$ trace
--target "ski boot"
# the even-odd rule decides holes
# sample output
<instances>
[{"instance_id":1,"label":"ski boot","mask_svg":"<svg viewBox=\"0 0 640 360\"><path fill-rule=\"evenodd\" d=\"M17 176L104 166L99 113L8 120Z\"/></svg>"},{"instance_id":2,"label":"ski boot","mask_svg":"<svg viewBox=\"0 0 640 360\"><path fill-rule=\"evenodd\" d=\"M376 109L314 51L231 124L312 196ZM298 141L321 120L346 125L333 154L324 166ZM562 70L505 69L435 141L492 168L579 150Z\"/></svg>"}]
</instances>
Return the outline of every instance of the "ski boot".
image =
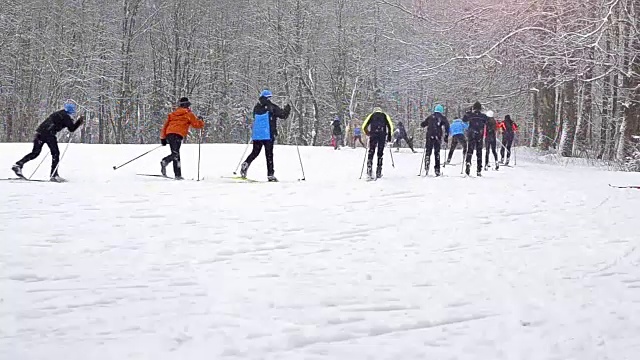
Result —
<instances>
[{"instance_id":1,"label":"ski boot","mask_svg":"<svg viewBox=\"0 0 640 360\"><path fill-rule=\"evenodd\" d=\"M378 166L380 167L377 167L376 174L376 179L378 179L382 177L382 167Z\"/></svg>"},{"instance_id":2,"label":"ski boot","mask_svg":"<svg viewBox=\"0 0 640 360\"><path fill-rule=\"evenodd\" d=\"M495 170L498 171L500 166L499 167L499 163L496 162Z\"/></svg>"},{"instance_id":3,"label":"ski boot","mask_svg":"<svg viewBox=\"0 0 640 360\"><path fill-rule=\"evenodd\" d=\"M372 181L370 180L375 180L374 176L373 178L372 165L368 164L367 164L367 180Z\"/></svg>"},{"instance_id":4,"label":"ski boot","mask_svg":"<svg viewBox=\"0 0 640 360\"><path fill-rule=\"evenodd\" d=\"M436 177L440 177L441 176L441 172L439 168L436 168L435 171L435 175Z\"/></svg>"},{"instance_id":5,"label":"ski boot","mask_svg":"<svg viewBox=\"0 0 640 360\"><path fill-rule=\"evenodd\" d=\"M67 181L63 178L62 178L57 174L54 175L50 177L50 179L51 182L56 182L60 183L65 182Z\"/></svg>"},{"instance_id":6,"label":"ski boot","mask_svg":"<svg viewBox=\"0 0 640 360\"><path fill-rule=\"evenodd\" d=\"M177 180L183 180L185 179L181 176L175 176L174 179Z\"/></svg>"},{"instance_id":7,"label":"ski boot","mask_svg":"<svg viewBox=\"0 0 640 360\"><path fill-rule=\"evenodd\" d=\"M24 178L24 176L22 172L22 167L20 165L16 164L15 163L12 167L12 169L17 176L21 178Z\"/></svg>"},{"instance_id":8,"label":"ski boot","mask_svg":"<svg viewBox=\"0 0 640 360\"><path fill-rule=\"evenodd\" d=\"M268 178L268 182L278 182L278 179L273 175L269 175Z\"/></svg>"},{"instance_id":9,"label":"ski boot","mask_svg":"<svg viewBox=\"0 0 640 360\"><path fill-rule=\"evenodd\" d=\"M482 175L481 170L478 170L477 173L477 177L482 177Z\"/></svg>"},{"instance_id":10,"label":"ski boot","mask_svg":"<svg viewBox=\"0 0 640 360\"><path fill-rule=\"evenodd\" d=\"M241 165L240 173L240 177L244 179L246 178L248 169L249 168L249 164L247 162L243 162Z\"/></svg>"},{"instance_id":11,"label":"ski boot","mask_svg":"<svg viewBox=\"0 0 640 360\"><path fill-rule=\"evenodd\" d=\"M465 172L467 176L470 176L470 168L471 164L469 163L466 164Z\"/></svg>"},{"instance_id":12,"label":"ski boot","mask_svg":"<svg viewBox=\"0 0 640 360\"><path fill-rule=\"evenodd\" d=\"M166 170L166 168L167 164L163 159L160 164L161 166L161 172L162 176L167 177Z\"/></svg>"},{"instance_id":13,"label":"ski boot","mask_svg":"<svg viewBox=\"0 0 640 360\"><path fill-rule=\"evenodd\" d=\"M505 163L504 164L505 166L509 166L509 162L510 160L511 159L507 158Z\"/></svg>"},{"instance_id":14,"label":"ski boot","mask_svg":"<svg viewBox=\"0 0 640 360\"><path fill-rule=\"evenodd\" d=\"M488 171L489 167L489 166L488 162L484 167L484 171Z\"/></svg>"}]
</instances>

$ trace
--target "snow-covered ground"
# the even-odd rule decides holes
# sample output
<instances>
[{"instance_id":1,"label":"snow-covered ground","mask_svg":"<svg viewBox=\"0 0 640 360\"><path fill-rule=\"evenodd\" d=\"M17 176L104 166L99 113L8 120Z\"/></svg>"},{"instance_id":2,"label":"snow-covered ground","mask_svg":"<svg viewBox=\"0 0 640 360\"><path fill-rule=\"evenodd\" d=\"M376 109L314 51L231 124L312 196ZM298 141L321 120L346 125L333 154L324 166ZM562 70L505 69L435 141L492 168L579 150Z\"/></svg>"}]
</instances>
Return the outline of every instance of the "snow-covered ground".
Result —
<instances>
[{"instance_id":1,"label":"snow-covered ground","mask_svg":"<svg viewBox=\"0 0 640 360\"><path fill-rule=\"evenodd\" d=\"M282 183L249 183L220 178L232 174L245 145L203 145L201 181L177 181L134 175L159 172L159 160L170 151L165 147L114 172L113 167L155 146L72 144L59 170L71 182L60 184L0 180L0 359L483 359L638 359L640 354L640 236L638 232L640 190L613 189L608 183L640 185L640 174L607 172L591 168L542 164L521 149L516 167L486 172L483 178L462 178L459 166L445 168L443 178L416 177L422 154L394 153L395 170L386 152L384 178L376 182L359 181L363 149L301 148L307 179L302 182L296 147L276 146L276 173ZM30 144L0 144L0 177L12 177L10 165L30 150ZM182 153L185 178L196 177L197 145L184 145ZM249 171L249 177L266 180L263 154ZM44 178L50 163L48 158L34 178ZM39 157L24 168L29 176L39 161ZM460 150L453 161L460 163Z\"/></svg>"}]
</instances>

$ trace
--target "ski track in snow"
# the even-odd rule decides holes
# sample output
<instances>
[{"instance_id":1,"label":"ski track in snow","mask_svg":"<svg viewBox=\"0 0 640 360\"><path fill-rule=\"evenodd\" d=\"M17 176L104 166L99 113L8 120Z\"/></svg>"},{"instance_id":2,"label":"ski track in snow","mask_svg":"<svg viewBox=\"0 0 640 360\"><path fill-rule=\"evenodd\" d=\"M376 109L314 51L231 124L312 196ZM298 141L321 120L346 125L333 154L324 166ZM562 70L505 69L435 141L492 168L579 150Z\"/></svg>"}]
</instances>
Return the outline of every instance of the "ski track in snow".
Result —
<instances>
[{"instance_id":1,"label":"ski track in snow","mask_svg":"<svg viewBox=\"0 0 640 360\"><path fill-rule=\"evenodd\" d=\"M253 184L219 178L231 175L245 145L203 145L201 182L136 176L135 173L158 173L159 161L169 151L165 147L115 172L110 168L154 146L72 145L59 170L69 183L0 182L4 206L0 210L0 359L582 359L636 359L640 351L640 256L637 231L640 190L614 189L607 184L639 184L639 174L606 172L591 168L554 166L537 163L531 153L518 154L518 166L486 171L483 178L463 178L458 165L444 168L445 178L417 177L421 154L393 153L397 168L392 169L387 151L383 179L373 182L358 181L364 149L301 148L307 181L296 181L301 175L295 147L277 146L275 153L276 175L284 182L275 184ZM10 165L30 149L31 144L0 144L0 173L11 178ZM182 151L184 177L195 178L197 146L186 144ZM263 154L251 167L249 177L266 180ZM43 178L50 162L48 158L34 178ZM40 158L26 165L25 173L30 175ZM453 162L462 161L458 150Z\"/></svg>"}]
</instances>

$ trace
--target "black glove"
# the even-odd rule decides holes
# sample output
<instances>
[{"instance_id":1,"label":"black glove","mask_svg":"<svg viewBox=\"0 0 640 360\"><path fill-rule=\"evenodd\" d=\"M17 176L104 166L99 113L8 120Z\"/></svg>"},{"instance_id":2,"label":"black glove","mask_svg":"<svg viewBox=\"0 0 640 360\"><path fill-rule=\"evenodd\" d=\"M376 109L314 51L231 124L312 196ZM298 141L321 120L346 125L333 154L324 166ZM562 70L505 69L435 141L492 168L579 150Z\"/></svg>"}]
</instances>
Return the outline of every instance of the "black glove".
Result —
<instances>
[{"instance_id":1,"label":"black glove","mask_svg":"<svg viewBox=\"0 0 640 360\"><path fill-rule=\"evenodd\" d=\"M449 140L448 136L445 136L444 138L444 142L447 143L448 143L448 138Z\"/></svg>"},{"instance_id":2,"label":"black glove","mask_svg":"<svg viewBox=\"0 0 640 360\"><path fill-rule=\"evenodd\" d=\"M76 124L79 126L83 124L85 119L84 115L82 115L77 119Z\"/></svg>"},{"instance_id":3,"label":"black glove","mask_svg":"<svg viewBox=\"0 0 640 360\"><path fill-rule=\"evenodd\" d=\"M167 144L167 143L166 139L161 139L161 142L162 146L166 146Z\"/></svg>"},{"instance_id":4,"label":"black glove","mask_svg":"<svg viewBox=\"0 0 640 360\"><path fill-rule=\"evenodd\" d=\"M286 106L285 104L284 110L288 115L289 111L290 113L291 107L288 103Z\"/></svg>"},{"instance_id":5,"label":"black glove","mask_svg":"<svg viewBox=\"0 0 640 360\"><path fill-rule=\"evenodd\" d=\"M204 121L204 120L203 116L198 116L198 118L197 116L198 120Z\"/></svg>"},{"instance_id":6,"label":"black glove","mask_svg":"<svg viewBox=\"0 0 640 360\"><path fill-rule=\"evenodd\" d=\"M391 135L389 134L388 133L386 141L389 142L391 142Z\"/></svg>"}]
</instances>

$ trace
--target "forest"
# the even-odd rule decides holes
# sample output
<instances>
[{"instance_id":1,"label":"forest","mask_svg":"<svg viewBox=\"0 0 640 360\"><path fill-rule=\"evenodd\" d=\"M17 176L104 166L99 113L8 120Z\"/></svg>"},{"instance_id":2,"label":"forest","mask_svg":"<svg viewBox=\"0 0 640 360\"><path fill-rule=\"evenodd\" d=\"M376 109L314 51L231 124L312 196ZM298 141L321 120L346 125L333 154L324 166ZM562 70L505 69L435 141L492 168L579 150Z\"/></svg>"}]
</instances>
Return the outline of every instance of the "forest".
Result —
<instances>
[{"instance_id":1,"label":"forest","mask_svg":"<svg viewBox=\"0 0 640 360\"><path fill-rule=\"evenodd\" d=\"M159 129L179 97L189 96L195 113L205 118L204 142L241 143L249 140L252 109L262 88L273 90L275 103L293 107L289 119L279 122L278 144L327 145L330 140L330 122L338 116L349 130L358 125L374 106L381 106L396 121L404 122L411 136L419 140L424 136L418 124L432 111L434 104L442 104L449 119L459 117L476 99L500 118L509 113L519 125L518 145L536 147L541 152L617 163L619 169L640 171L640 3L636 0L244 0L3 0L0 16L0 142L29 142L37 125L71 98L88 118L75 142L123 144L159 142Z\"/></svg>"}]
</instances>

